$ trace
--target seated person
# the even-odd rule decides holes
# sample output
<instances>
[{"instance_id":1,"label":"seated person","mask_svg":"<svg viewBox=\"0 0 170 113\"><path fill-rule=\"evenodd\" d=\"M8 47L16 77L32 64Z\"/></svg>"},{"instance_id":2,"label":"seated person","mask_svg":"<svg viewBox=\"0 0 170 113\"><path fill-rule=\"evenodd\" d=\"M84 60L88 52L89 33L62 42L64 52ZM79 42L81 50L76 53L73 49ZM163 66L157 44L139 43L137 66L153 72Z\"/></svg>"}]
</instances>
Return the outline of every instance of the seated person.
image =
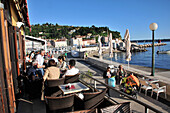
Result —
<instances>
[{"instance_id":1,"label":"seated person","mask_svg":"<svg viewBox=\"0 0 170 113\"><path fill-rule=\"evenodd\" d=\"M26 54L26 58L25 61L26 63L31 62L33 61L29 58L29 54Z\"/></svg>"},{"instance_id":2,"label":"seated person","mask_svg":"<svg viewBox=\"0 0 170 113\"><path fill-rule=\"evenodd\" d=\"M58 63L58 59L53 56L55 55L51 55L51 59L55 60L56 63Z\"/></svg>"},{"instance_id":3,"label":"seated person","mask_svg":"<svg viewBox=\"0 0 170 113\"><path fill-rule=\"evenodd\" d=\"M73 59L69 61L69 65L68 66L69 70L67 70L65 74L63 75L65 76L67 76L72 75L70 76L78 74L79 73L79 69L75 68L75 65L76 63L74 59Z\"/></svg>"},{"instance_id":4,"label":"seated person","mask_svg":"<svg viewBox=\"0 0 170 113\"><path fill-rule=\"evenodd\" d=\"M66 63L67 62L63 61L63 57L61 56L58 57L58 62L57 67L61 69L60 70L61 74L64 74L65 73L67 69L66 68Z\"/></svg>"},{"instance_id":5,"label":"seated person","mask_svg":"<svg viewBox=\"0 0 170 113\"><path fill-rule=\"evenodd\" d=\"M60 71L58 67L56 67L56 63L55 60L51 59L50 61L49 59L49 65L45 71L45 73L43 77L44 82L46 79L48 80L49 79L58 79L60 76Z\"/></svg>"},{"instance_id":6,"label":"seated person","mask_svg":"<svg viewBox=\"0 0 170 113\"><path fill-rule=\"evenodd\" d=\"M37 79L39 79L37 72L36 68L37 69L38 62L37 61L33 61L35 62L32 62L32 66L28 68L26 73L27 73L28 78L31 82Z\"/></svg>"}]
</instances>

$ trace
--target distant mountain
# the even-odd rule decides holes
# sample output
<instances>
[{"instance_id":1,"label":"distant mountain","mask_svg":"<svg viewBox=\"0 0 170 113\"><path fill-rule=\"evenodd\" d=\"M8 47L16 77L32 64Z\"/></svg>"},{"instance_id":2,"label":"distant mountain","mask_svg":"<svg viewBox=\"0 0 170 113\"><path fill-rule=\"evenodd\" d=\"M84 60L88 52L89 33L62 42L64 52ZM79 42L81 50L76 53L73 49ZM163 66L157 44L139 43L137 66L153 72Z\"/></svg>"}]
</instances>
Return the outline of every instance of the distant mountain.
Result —
<instances>
[{"instance_id":1,"label":"distant mountain","mask_svg":"<svg viewBox=\"0 0 170 113\"><path fill-rule=\"evenodd\" d=\"M121 39L121 37L120 32L116 31L112 31L107 27L96 27L93 25L90 27L71 26L65 26L67 25L63 26L59 25L56 23L55 25L50 23L46 23L41 25L39 24L31 25L31 31L30 33L29 28L26 28L26 35L30 35L36 37L41 37L47 39L61 39L66 38L68 39L76 36L77 35L86 36L86 38L94 38L94 37L99 35L105 37L110 33L112 33L113 39L117 38ZM90 34L92 35L89 35Z\"/></svg>"}]
</instances>

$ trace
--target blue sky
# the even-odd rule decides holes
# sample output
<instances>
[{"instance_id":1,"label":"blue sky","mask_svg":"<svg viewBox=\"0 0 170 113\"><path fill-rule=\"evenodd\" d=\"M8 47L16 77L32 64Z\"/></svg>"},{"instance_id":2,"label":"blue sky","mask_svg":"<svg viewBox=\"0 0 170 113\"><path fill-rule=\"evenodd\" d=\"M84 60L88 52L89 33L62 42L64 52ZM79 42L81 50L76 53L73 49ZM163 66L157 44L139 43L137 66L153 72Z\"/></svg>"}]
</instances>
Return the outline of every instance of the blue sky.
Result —
<instances>
[{"instance_id":1,"label":"blue sky","mask_svg":"<svg viewBox=\"0 0 170 113\"><path fill-rule=\"evenodd\" d=\"M105 26L109 27L111 30L120 32L123 38L126 30L129 29L131 40L152 39L150 30L149 25L154 22L158 24L158 28L155 33L155 39L170 38L170 0L27 0L28 4L29 16L31 25L34 24L42 24L47 22L50 23L62 25L85 26L90 26L95 25L96 27Z\"/></svg>"}]
</instances>

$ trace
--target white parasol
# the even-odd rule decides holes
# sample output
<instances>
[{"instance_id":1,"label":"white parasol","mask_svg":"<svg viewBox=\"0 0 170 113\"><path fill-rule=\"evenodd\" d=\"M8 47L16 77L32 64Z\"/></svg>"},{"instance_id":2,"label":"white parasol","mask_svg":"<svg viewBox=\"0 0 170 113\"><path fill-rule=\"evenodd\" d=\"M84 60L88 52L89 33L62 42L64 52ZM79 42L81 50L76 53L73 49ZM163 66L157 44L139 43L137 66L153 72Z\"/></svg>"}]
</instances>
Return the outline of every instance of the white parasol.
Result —
<instances>
[{"instance_id":1,"label":"white parasol","mask_svg":"<svg viewBox=\"0 0 170 113\"><path fill-rule=\"evenodd\" d=\"M98 53L99 53L99 57L100 57L102 53L101 46L102 45L101 40L101 36L98 37L99 48Z\"/></svg>"},{"instance_id":2,"label":"white parasol","mask_svg":"<svg viewBox=\"0 0 170 113\"><path fill-rule=\"evenodd\" d=\"M131 61L131 51L130 53L131 47L130 37L129 30L127 28L126 31L124 38L125 39L125 43L126 55L126 61L128 61L128 69L129 67L129 61Z\"/></svg>"},{"instance_id":3,"label":"white parasol","mask_svg":"<svg viewBox=\"0 0 170 113\"><path fill-rule=\"evenodd\" d=\"M112 33L110 33L109 40L109 55L112 59L113 55L113 48L112 37Z\"/></svg>"}]
</instances>

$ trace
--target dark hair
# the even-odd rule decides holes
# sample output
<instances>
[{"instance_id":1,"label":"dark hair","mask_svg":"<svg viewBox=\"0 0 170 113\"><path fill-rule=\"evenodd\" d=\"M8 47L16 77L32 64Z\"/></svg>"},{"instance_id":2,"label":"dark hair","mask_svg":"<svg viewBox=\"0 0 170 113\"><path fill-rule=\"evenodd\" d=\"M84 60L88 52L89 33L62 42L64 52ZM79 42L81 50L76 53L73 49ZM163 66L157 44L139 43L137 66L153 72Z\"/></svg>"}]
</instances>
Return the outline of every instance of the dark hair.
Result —
<instances>
[{"instance_id":1,"label":"dark hair","mask_svg":"<svg viewBox=\"0 0 170 113\"><path fill-rule=\"evenodd\" d=\"M123 65L119 65L119 68L123 67L121 66Z\"/></svg>"},{"instance_id":2,"label":"dark hair","mask_svg":"<svg viewBox=\"0 0 170 113\"><path fill-rule=\"evenodd\" d=\"M75 66L76 63L74 59L71 59L69 62L70 67L71 66Z\"/></svg>"},{"instance_id":3,"label":"dark hair","mask_svg":"<svg viewBox=\"0 0 170 113\"><path fill-rule=\"evenodd\" d=\"M65 61L64 57L66 56L61 56L63 61Z\"/></svg>"},{"instance_id":4,"label":"dark hair","mask_svg":"<svg viewBox=\"0 0 170 113\"><path fill-rule=\"evenodd\" d=\"M40 50L40 54L44 51L46 50L42 49Z\"/></svg>"},{"instance_id":5,"label":"dark hair","mask_svg":"<svg viewBox=\"0 0 170 113\"><path fill-rule=\"evenodd\" d=\"M30 55L29 53L29 58L30 58L32 53L36 53L33 51L31 51Z\"/></svg>"},{"instance_id":6,"label":"dark hair","mask_svg":"<svg viewBox=\"0 0 170 113\"><path fill-rule=\"evenodd\" d=\"M58 59L62 59L62 56L59 56Z\"/></svg>"},{"instance_id":7,"label":"dark hair","mask_svg":"<svg viewBox=\"0 0 170 113\"><path fill-rule=\"evenodd\" d=\"M109 67L107 67L107 70L111 68Z\"/></svg>"},{"instance_id":8,"label":"dark hair","mask_svg":"<svg viewBox=\"0 0 170 113\"><path fill-rule=\"evenodd\" d=\"M49 67L54 66L56 66L56 64L55 60L51 59L50 58L48 65Z\"/></svg>"}]
</instances>

